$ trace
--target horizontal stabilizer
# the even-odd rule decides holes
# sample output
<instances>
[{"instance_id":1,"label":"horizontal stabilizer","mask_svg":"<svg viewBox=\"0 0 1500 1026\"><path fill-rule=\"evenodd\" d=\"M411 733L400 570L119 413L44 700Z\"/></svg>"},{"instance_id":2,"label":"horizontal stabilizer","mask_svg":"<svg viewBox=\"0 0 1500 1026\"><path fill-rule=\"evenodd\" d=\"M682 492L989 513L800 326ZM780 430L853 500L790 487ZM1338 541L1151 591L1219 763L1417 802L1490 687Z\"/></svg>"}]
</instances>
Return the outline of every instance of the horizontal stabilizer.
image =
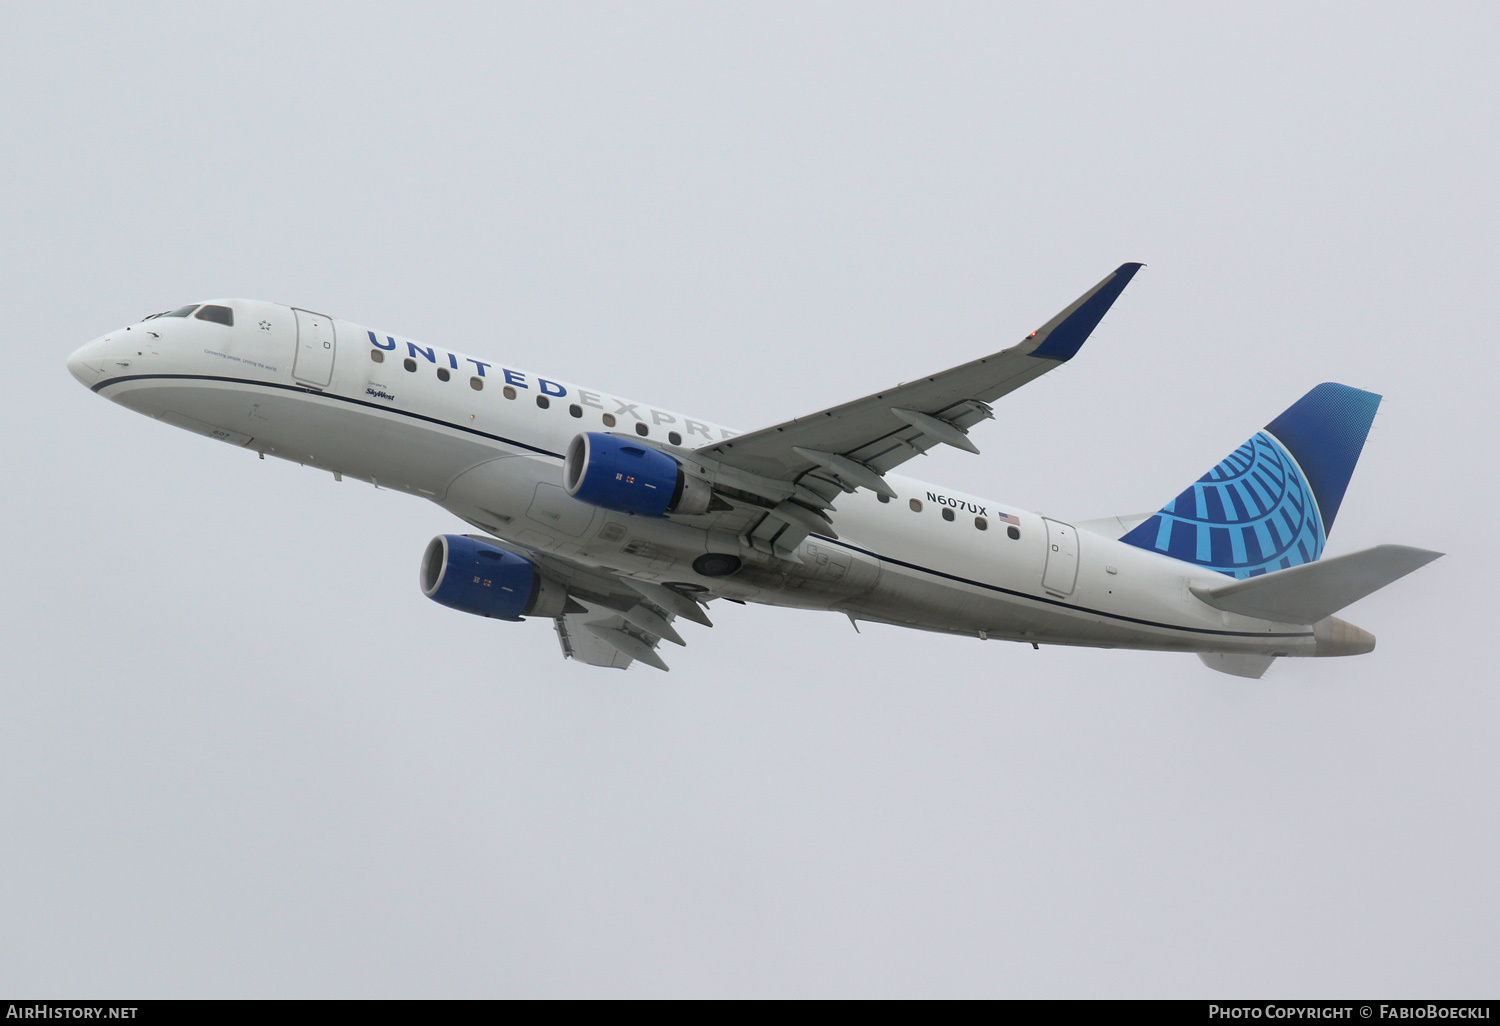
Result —
<instances>
[{"instance_id":1,"label":"horizontal stabilizer","mask_svg":"<svg viewBox=\"0 0 1500 1026\"><path fill-rule=\"evenodd\" d=\"M1211 586L1193 585L1190 591L1207 604L1226 611L1287 623L1313 624L1440 557L1444 554L1402 545L1386 544L1338 557L1300 565L1271 573Z\"/></svg>"},{"instance_id":2,"label":"horizontal stabilizer","mask_svg":"<svg viewBox=\"0 0 1500 1026\"><path fill-rule=\"evenodd\" d=\"M653 644L649 644L627 630L605 624L584 624L585 629L594 636L630 659L640 661L666 672L670 667L657 655Z\"/></svg>"}]
</instances>

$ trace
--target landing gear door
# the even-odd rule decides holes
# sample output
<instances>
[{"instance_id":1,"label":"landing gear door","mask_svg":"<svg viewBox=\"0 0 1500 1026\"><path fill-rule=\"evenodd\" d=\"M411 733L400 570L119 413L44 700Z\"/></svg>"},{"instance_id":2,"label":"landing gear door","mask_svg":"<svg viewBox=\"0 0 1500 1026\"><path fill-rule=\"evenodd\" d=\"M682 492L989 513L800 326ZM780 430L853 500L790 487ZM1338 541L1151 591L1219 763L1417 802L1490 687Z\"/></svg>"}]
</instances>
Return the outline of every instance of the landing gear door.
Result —
<instances>
[{"instance_id":1,"label":"landing gear door","mask_svg":"<svg viewBox=\"0 0 1500 1026\"><path fill-rule=\"evenodd\" d=\"M335 354L335 333L332 319L324 315L298 309L294 309L297 325L297 346L293 374L296 379L320 387L325 387L330 383Z\"/></svg>"},{"instance_id":2,"label":"landing gear door","mask_svg":"<svg viewBox=\"0 0 1500 1026\"><path fill-rule=\"evenodd\" d=\"M1075 586L1078 568L1078 538L1076 529L1069 525L1044 518L1047 531L1047 546L1046 561L1042 583L1045 590L1060 595L1070 595Z\"/></svg>"}]
</instances>

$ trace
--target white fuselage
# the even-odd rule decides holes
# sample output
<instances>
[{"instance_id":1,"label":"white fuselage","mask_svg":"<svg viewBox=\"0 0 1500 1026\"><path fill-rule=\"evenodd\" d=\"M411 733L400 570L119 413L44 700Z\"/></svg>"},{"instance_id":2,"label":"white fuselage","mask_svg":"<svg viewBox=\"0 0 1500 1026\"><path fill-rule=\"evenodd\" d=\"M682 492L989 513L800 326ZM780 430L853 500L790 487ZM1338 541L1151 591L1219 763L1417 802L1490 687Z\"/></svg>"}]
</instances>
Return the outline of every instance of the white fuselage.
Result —
<instances>
[{"instance_id":1,"label":"white fuselage","mask_svg":"<svg viewBox=\"0 0 1500 1026\"><path fill-rule=\"evenodd\" d=\"M796 550L801 563L774 558L742 542L734 531L696 526L695 519L630 516L580 503L562 488L562 461L569 441L581 431L647 432L651 439L688 449L735 435L731 429L706 421L277 304L232 299L235 325L161 316L111 333L82 347L68 362L75 376L102 395L128 408L245 448L429 499L504 542L644 580L701 585L714 595L750 602L837 611L858 619L974 636L1041 643L1170 650L1315 655L1319 647L1309 626L1265 621L1212 608L1189 593L1190 584L1224 582L1217 573L997 502L887 474L897 498L884 502L865 489L840 496L831 517L838 540L812 534ZM737 554L744 568L729 577L699 577L692 560L710 551Z\"/></svg>"}]
</instances>

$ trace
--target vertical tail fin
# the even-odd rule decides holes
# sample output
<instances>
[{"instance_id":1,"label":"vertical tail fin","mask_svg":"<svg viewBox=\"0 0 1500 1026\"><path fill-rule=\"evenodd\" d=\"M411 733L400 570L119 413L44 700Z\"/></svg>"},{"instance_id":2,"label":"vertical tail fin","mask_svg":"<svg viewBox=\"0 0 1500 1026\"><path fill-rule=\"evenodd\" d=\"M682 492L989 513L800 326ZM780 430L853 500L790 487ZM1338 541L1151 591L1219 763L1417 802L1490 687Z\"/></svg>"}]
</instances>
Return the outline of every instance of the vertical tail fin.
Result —
<instances>
[{"instance_id":1,"label":"vertical tail fin","mask_svg":"<svg viewBox=\"0 0 1500 1026\"><path fill-rule=\"evenodd\" d=\"M1314 561L1320 557L1381 399L1379 395L1336 383L1323 383L1314 388L1165 507L1124 536L1120 540L1241 579Z\"/></svg>"}]
</instances>

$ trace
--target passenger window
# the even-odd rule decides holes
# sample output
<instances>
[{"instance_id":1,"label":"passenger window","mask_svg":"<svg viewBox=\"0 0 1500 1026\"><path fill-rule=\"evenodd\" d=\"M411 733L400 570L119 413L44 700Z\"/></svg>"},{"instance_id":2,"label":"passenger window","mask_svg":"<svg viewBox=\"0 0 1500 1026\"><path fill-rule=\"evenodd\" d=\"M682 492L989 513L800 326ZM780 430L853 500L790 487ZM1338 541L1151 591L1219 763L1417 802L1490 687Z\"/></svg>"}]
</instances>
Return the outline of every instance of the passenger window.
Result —
<instances>
[{"instance_id":1,"label":"passenger window","mask_svg":"<svg viewBox=\"0 0 1500 1026\"><path fill-rule=\"evenodd\" d=\"M646 436L649 430L648 426L643 422L636 422L635 429L636 433L642 436Z\"/></svg>"},{"instance_id":2,"label":"passenger window","mask_svg":"<svg viewBox=\"0 0 1500 1026\"><path fill-rule=\"evenodd\" d=\"M195 318L228 326L233 326L233 312L229 307L216 305L205 305L196 314Z\"/></svg>"},{"instance_id":3,"label":"passenger window","mask_svg":"<svg viewBox=\"0 0 1500 1026\"><path fill-rule=\"evenodd\" d=\"M988 527L987 520L983 517L976 516L974 522L977 529L984 532Z\"/></svg>"},{"instance_id":4,"label":"passenger window","mask_svg":"<svg viewBox=\"0 0 1500 1026\"><path fill-rule=\"evenodd\" d=\"M570 416L574 418L582 418L582 410L580 406L576 404L571 404L569 407Z\"/></svg>"},{"instance_id":5,"label":"passenger window","mask_svg":"<svg viewBox=\"0 0 1500 1026\"><path fill-rule=\"evenodd\" d=\"M945 521L953 522L955 518L954 512L951 508L945 507L942 510L942 516Z\"/></svg>"},{"instance_id":6,"label":"passenger window","mask_svg":"<svg viewBox=\"0 0 1500 1026\"><path fill-rule=\"evenodd\" d=\"M669 443L673 445L682 445L682 438L681 434L675 431L670 431L668 437Z\"/></svg>"},{"instance_id":7,"label":"passenger window","mask_svg":"<svg viewBox=\"0 0 1500 1026\"><path fill-rule=\"evenodd\" d=\"M617 422L614 415L605 412L602 417L603 424L607 427L615 427Z\"/></svg>"},{"instance_id":8,"label":"passenger window","mask_svg":"<svg viewBox=\"0 0 1500 1026\"><path fill-rule=\"evenodd\" d=\"M484 383L483 379L477 376L472 376L470 382L471 386L474 390L479 391L483 389Z\"/></svg>"},{"instance_id":9,"label":"passenger window","mask_svg":"<svg viewBox=\"0 0 1500 1026\"><path fill-rule=\"evenodd\" d=\"M370 349L370 355L372 362L378 363L382 363L384 359L384 353L379 349Z\"/></svg>"},{"instance_id":10,"label":"passenger window","mask_svg":"<svg viewBox=\"0 0 1500 1026\"><path fill-rule=\"evenodd\" d=\"M447 368L439 367L436 372L439 380L445 382L449 381L451 376L450 372Z\"/></svg>"},{"instance_id":11,"label":"passenger window","mask_svg":"<svg viewBox=\"0 0 1500 1026\"><path fill-rule=\"evenodd\" d=\"M185 318L190 316L198 308L198 304L192 304L161 315L165 317L178 317Z\"/></svg>"},{"instance_id":12,"label":"passenger window","mask_svg":"<svg viewBox=\"0 0 1500 1026\"><path fill-rule=\"evenodd\" d=\"M1020 537L1020 532L1017 526L1009 526L1007 529L1007 535L1013 540L1018 540Z\"/></svg>"},{"instance_id":13,"label":"passenger window","mask_svg":"<svg viewBox=\"0 0 1500 1026\"><path fill-rule=\"evenodd\" d=\"M511 400L516 399L517 395L515 388L508 386L504 386L503 390L503 394L506 399Z\"/></svg>"},{"instance_id":14,"label":"passenger window","mask_svg":"<svg viewBox=\"0 0 1500 1026\"><path fill-rule=\"evenodd\" d=\"M550 401L548 397L544 395L537 395L535 400L538 407L542 409L548 409L550 406Z\"/></svg>"},{"instance_id":15,"label":"passenger window","mask_svg":"<svg viewBox=\"0 0 1500 1026\"><path fill-rule=\"evenodd\" d=\"M922 504L920 500L914 498L909 501L909 508L915 512L921 512L922 508Z\"/></svg>"},{"instance_id":16,"label":"passenger window","mask_svg":"<svg viewBox=\"0 0 1500 1026\"><path fill-rule=\"evenodd\" d=\"M406 371L414 373L417 369L417 365L415 359L409 357L403 360L403 366Z\"/></svg>"}]
</instances>

